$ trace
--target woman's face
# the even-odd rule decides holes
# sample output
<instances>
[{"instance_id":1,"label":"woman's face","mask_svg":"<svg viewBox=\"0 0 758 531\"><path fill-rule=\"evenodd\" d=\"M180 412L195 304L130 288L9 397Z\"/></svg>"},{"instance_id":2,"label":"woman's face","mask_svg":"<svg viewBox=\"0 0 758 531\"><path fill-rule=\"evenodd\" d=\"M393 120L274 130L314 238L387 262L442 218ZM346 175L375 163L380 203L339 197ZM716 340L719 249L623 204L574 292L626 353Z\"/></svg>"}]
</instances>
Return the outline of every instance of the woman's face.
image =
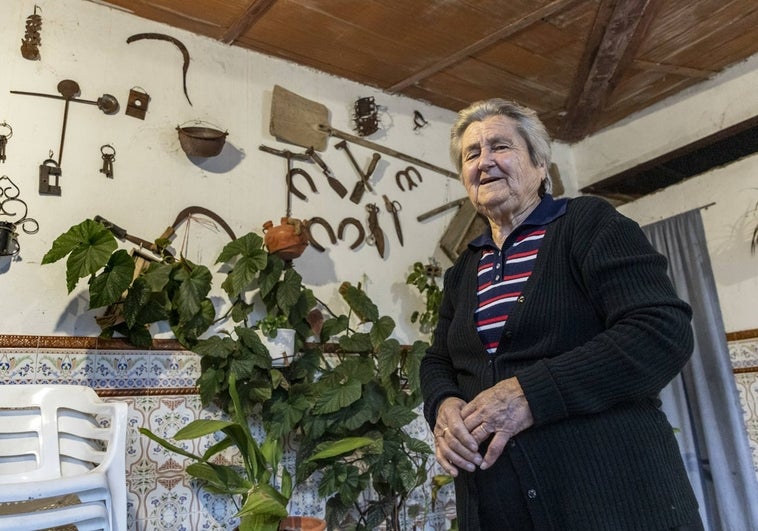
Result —
<instances>
[{"instance_id":1,"label":"woman's face","mask_svg":"<svg viewBox=\"0 0 758 531\"><path fill-rule=\"evenodd\" d=\"M461 177L470 199L479 211L491 219L496 219L501 215L511 215L519 213L539 200L539 190L541 182L545 175L544 166L535 166L531 160L526 142L518 132L515 119L499 115L489 117L482 121L472 123L465 131L462 137L462 166Z\"/></svg>"}]
</instances>

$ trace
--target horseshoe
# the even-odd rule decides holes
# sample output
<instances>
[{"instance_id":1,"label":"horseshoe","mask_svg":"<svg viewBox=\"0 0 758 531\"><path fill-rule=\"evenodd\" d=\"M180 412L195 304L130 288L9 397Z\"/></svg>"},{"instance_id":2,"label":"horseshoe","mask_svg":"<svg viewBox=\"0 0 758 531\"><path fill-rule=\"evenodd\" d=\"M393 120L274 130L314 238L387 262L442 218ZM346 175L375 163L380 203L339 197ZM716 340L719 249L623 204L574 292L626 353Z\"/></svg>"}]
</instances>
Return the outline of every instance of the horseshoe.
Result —
<instances>
[{"instance_id":1,"label":"horseshoe","mask_svg":"<svg viewBox=\"0 0 758 531\"><path fill-rule=\"evenodd\" d=\"M287 186L290 192L302 200L306 200L306 196L296 188L293 184L293 175L302 175L305 179L309 185L312 192L316 193L317 191L316 187L312 179L308 173L304 170L300 168L293 168L288 171L286 179Z\"/></svg>"},{"instance_id":2,"label":"horseshoe","mask_svg":"<svg viewBox=\"0 0 758 531\"><path fill-rule=\"evenodd\" d=\"M306 224L306 229L309 242L317 251L324 252L325 248L316 241L312 234L311 225L316 224L320 225L325 228L326 231L330 240L333 245L338 242L333 229L329 223L324 218L318 217L313 217L308 220Z\"/></svg>"},{"instance_id":3,"label":"horseshoe","mask_svg":"<svg viewBox=\"0 0 758 531\"><path fill-rule=\"evenodd\" d=\"M355 241L349 248L355 250L364 240L365 236L365 231L361 222L355 218L349 217L342 220L338 228L338 235L339 240L343 240L344 229L348 225L353 225L358 231L358 237Z\"/></svg>"}]
</instances>

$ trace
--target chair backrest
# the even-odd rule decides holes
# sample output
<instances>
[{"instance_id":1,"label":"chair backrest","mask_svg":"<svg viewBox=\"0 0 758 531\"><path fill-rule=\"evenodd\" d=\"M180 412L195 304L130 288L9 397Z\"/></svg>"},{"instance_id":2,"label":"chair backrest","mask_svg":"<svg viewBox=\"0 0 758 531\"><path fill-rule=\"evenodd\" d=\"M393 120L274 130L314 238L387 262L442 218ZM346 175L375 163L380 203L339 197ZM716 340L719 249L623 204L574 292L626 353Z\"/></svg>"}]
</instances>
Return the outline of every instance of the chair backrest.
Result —
<instances>
[{"instance_id":1,"label":"chair backrest","mask_svg":"<svg viewBox=\"0 0 758 531\"><path fill-rule=\"evenodd\" d=\"M0 484L53 479L81 474L100 468L114 467L124 469L127 404L102 401L90 387L75 385L33 385L19 384L0 386Z\"/></svg>"}]
</instances>

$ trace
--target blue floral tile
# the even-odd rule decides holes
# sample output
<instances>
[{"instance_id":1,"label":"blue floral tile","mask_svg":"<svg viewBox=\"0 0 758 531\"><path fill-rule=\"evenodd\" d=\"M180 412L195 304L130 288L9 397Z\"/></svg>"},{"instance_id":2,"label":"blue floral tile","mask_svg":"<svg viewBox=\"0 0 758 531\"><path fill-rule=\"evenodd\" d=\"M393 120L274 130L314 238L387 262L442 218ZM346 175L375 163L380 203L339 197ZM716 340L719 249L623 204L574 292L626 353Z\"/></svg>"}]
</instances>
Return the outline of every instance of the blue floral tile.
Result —
<instances>
[{"instance_id":1,"label":"blue floral tile","mask_svg":"<svg viewBox=\"0 0 758 531\"><path fill-rule=\"evenodd\" d=\"M0 350L0 381L4 384L11 384L34 383L36 375L36 355L34 349L22 349L4 348Z\"/></svg>"},{"instance_id":2,"label":"blue floral tile","mask_svg":"<svg viewBox=\"0 0 758 531\"><path fill-rule=\"evenodd\" d=\"M149 354L144 351L124 351L99 352L97 356L91 386L100 389L142 389L151 387L149 375Z\"/></svg>"},{"instance_id":3,"label":"blue floral tile","mask_svg":"<svg viewBox=\"0 0 758 531\"><path fill-rule=\"evenodd\" d=\"M179 388L194 388L200 375L200 358L197 354L190 352L153 352L150 357L150 364L149 368L152 387L164 389Z\"/></svg>"},{"instance_id":4,"label":"blue floral tile","mask_svg":"<svg viewBox=\"0 0 758 531\"><path fill-rule=\"evenodd\" d=\"M90 385L95 366L95 352L91 350L70 350L42 349L37 352L36 383L67 384Z\"/></svg>"}]
</instances>

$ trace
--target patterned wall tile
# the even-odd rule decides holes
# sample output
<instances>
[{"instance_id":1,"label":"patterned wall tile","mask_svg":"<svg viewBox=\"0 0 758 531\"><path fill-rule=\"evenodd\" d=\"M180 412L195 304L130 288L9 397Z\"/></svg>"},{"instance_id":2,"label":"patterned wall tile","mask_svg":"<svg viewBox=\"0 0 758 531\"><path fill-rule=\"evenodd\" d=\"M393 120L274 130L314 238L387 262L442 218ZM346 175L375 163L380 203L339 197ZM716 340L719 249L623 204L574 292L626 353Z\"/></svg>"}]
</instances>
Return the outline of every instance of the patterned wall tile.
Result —
<instances>
[{"instance_id":1,"label":"patterned wall tile","mask_svg":"<svg viewBox=\"0 0 758 531\"><path fill-rule=\"evenodd\" d=\"M74 349L68 350L46 349L38 349L35 376L35 383L92 385L96 362L96 350L80 350Z\"/></svg>"},{"instance_id":2,"label":"patterned wall tile","mask_svg":"<svg viewBox=\"0 0 758 531\"><path fill-rule=\"evenodd\" d=\"M11 384L34 383L36 370L36 348L2 348L0 351L0 381L4 384Z\"/></svg>"}]
</instances>

